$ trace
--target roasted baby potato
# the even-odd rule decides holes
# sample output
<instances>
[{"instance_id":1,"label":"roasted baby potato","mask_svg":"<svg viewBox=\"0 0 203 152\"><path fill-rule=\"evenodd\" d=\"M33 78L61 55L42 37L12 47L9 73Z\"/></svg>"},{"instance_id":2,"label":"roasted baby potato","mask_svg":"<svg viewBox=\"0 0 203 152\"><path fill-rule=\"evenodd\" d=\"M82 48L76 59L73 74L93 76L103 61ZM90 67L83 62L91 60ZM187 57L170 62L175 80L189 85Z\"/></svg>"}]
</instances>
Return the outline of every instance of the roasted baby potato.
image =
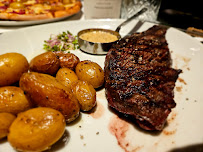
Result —
<instances>
[{"instance_id":1,"label":"roasted baby potato","mask_svg":"<svg viewBox=\"0 0 203 152\"><path fill-rule=\"evenodd\" d=\"M86 81L91 84L94 88L97 88L102 86L104 82L104 72L102 68L96 63L88 60L84 60L86 61L81 61L81 62L77 64L75 71L76 71L76 74L80 80L82 80Z\"/></svg>"},{"instance_id":2,"label":"roasted baby potato","mask_svg":"<svg viewBox=\"0 0 203 152\"><path fill-rule=\"evenodd\" d=\"M52 145L61 138L65 130L66 123L65 122L64 116L58 111L51 108L41 107L37 107L39 108L34 108L19 114L10 127L8 136L8 140L10 143L16 150L21 151L38 151L36 152L43 151L49 149L51 145Z\"/></svg>"},{"instance_id":3,"label":"roasted baby potato","mask_svg":"<svg viewBox=\"0 0 203 152\"><path fill-rule=\"evenodd\" d=\"M80 80L73 82L71 86L71 89L73 93L77 99L80 105L80 109L83 111L88 111L92 109L96 104L96 92L93 86L86 81L83 81Z\"/></svg>"},{"instance_id":4,"label":"roasted baby potato","mask_svg":"<svg viewBox=\"0 0 203 152\"><path fill-rule=\"evenodd\" d=\"M22 54L16 53L8 53L0 55L0 87L3 86L7 86L12 84L18 82L20 78L23 73L28 71L29 67L29 64L27 60Z\"/></svg>"},{"instance_id":5,"label":"roasted baby potato","mask_svg":"<svg viewBox=\"0 0 203 152\"><path fill-rule=\"evenodd\" d=\"M13 121L15 120L16 116L12 115L14 114L6 113L0 113L0 139L1 139L7 136L8 132L9 132L9 128Z\"/></svg>"},{"instance_id":6,"label":"roasted baby potato","mask_svg":"<svg viewBox=\"0 0 203 152\"><path fill-rule=\"evenodd\" d=\"M42 73L53 75L57 72L60 66L60 64L59 60L56 55L52 52L46 52L44 53L43 53L33 58L30 62L30 71Z\"/></svg>"},{"instance_id":7,"label":"roasted baby potato","mask_svg":"<svg viewBox=\"0 0 203 152\"><path fill-rule=\"evenodd\" d=\"M56 56L60 57L59 58L60 62L60 67L64 68L63 67L71 69L71 70L75 70L76 65L80 62L79 58L75 55L71 53L65 53L61 51L53 52L57 55Z\"/></svg>"},{"instance_id":8,"label":"roasted baby potato","mask_svg":"<svg viewBox=\"0 0 203 152\"><path fill-rule=\"evenodd\" d=\"M11 113L16 115L17 114L26 110L27 110L32 107L32 105L30 101L29 101L25 95L23 90L21 88L13 86L6 86L4 87L0 87L0 112L6 112Z\"/></svg>"},{"instance_id":9,"label":"roasted baby potato","mask_svg":"<svg viewBox=\"0 0 203 152\"><path fill-rule=\"evenodd\" d=\"M43 74L34 72L29 72L31 73L26 73L21 77L20 82L20 87L26 92L26 96L34 103L39 106L44 107L49 107L55 109L59 111L64 115L67 122L70 122L74 120L78 117L80 109L79 105L76 98L75 98L70 89L66 87L62 84L58 82L56 78L47 74Z\"/></svg>"},{"instance_id":10,"label":"roasted baby potato","mask_svg":"<svg viewBox=\"0 0 203 152\"><path fill-rule=\"evenodd\" d=\"M66 68L63 68L59 69L59 70L56 75L56 79L67 87L71 88L70 87L73 82L78 80L78 78L74 71L70 70L72 69Z\"/></svg>"}]
</instances>

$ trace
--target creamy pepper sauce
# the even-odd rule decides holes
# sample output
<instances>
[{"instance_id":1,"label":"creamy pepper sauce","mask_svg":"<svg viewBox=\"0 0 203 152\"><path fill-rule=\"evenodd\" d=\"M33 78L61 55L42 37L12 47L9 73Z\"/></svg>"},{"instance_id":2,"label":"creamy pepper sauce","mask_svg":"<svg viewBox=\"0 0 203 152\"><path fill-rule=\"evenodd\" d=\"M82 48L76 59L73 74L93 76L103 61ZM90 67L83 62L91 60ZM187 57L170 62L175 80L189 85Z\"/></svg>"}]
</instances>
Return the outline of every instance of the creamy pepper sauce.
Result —
<instances>
[{"instance_id":1,"label":"creamy pepper sauce","mask_svg":"<svg viewBox=\"0 0 203 152\"><path fill-rule=\"evenodd\" d=\"M80 38L87 41L91 42L104 43L114 42L114 41L118 40L117 36L114 35L110 33L102 31L91 31L84 33L80 35Z\"/></svg>"}]
</instances>

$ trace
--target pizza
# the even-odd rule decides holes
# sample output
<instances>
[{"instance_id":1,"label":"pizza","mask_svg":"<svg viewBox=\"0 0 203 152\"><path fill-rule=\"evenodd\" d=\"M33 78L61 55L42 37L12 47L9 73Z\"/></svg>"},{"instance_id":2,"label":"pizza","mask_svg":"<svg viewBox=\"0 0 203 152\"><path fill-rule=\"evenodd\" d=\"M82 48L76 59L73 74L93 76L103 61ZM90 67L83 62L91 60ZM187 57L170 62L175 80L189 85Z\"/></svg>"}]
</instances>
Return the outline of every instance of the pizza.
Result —
<instances>
[{"instance_id":1,"label":"pizza","mask_svg":"<svg viewBox=\"0 0 203 152\"><path fill-rule=\"evenodd\" d=\"M72 15L80 11L82 5L80 0L0 0L0 19L9 20L15 20L22 21L35 20L50 19L64 17Z\"/></svg>"}]
</instances>

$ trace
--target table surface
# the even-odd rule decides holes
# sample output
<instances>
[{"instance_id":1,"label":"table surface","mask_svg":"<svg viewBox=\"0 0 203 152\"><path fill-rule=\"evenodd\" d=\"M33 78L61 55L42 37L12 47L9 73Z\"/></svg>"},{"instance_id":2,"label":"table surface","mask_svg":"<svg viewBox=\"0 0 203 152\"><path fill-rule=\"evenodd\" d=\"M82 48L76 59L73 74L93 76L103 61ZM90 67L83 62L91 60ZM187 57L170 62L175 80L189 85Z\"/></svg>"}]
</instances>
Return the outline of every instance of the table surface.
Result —
<instances>
[{"instance_id":1,"label":"table surface","mask_svg":"<svg viewBox=\"0 0 203 152\"><path fill-rule=\"evenodd\" d=\"M56 21L57 22L73 21L76 20L85 20L84 9L84 7L82 7L81 11L74 15L66 18L62 20ZM18 26L1 26L0 24L0 33L2 33L15 30L26 27L34 26L34 25ZM203 42L203 38L201 37L193 37L196 39L201 42ZM84 6L83 0L82 3ZM42 24L47 24L45 23L44 23Z\"/></svg>"}]
</instances>

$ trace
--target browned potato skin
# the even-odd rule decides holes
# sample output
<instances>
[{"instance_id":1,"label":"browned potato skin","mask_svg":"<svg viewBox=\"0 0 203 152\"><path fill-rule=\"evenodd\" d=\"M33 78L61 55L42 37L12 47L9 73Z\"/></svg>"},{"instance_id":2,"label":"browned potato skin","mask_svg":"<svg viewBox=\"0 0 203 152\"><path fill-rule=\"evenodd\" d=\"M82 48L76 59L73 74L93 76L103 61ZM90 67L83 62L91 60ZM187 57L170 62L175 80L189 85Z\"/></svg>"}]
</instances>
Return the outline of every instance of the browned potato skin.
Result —
<instances>
[{"instance_id":1,"label":"browned potato skin","mask_svg":"<svg viewBox=\"0 0 203 152\"><path fill-rule=\"evenodd\" d=\"M98 88L102 86L104 82L104 72L102 68L96 63L88 60L84 60L86 61L82 61L77 65L75 70L76 74L80 80L82 80L86 81L91 84L94 88Z\"/></svg>"},{"instance_id":2,"label":"browned potato skin","mask_svg":"<svg viewBox=\"0 0 203 152\"><path fill-rule=\"evenodd\" d=\"M61 51L58 51L54 53L59 57L60 63L60 67L64 68L62 67L64 67L68 68L72 70L75 70L75 68L80 61L78 57L75 55L71 53L65 53Z\"/></svg>"},{"instance_id":3,"label":"browned potato skin","mask_svg":"<svg viewBox=\"0 0 203 152\"><path fill-rule=\"evenodd\" d=\"M9 128L13 121L15 120L16 116L12 115L14 114L6 113L0 113L0 139L1 139L7 136L9 131Z\"/></svg>"},{"instance_id":4,"label":"browned potato skin","mask_svg":"<svg viewBox=\"0 0 203 152\"><path fill-rule=\"evenodd\" d=\"M17 114L26 110L30 109L32 106L31 102L29 101L25 95L23 90L21 88L13 86L8 86L4 87L0 87L0 112L6 112L11 113L16 115Z\"/></svg>"},{"instance_id":5,"label":"browned potato skin","mask_svg":"<svg viewBox=\"0 0 203 152\"><path fill-rule=\"evenodd\" d=\"M60 62L56 55L52 52L47 52L43 53L33 58L30 62L30 71L42 73L53 75L57 72L60 66Z\"/></svg>"},{"instance_id":6,"label":"browned potato skin","mask_svg":"<svg viewBox=\"0 0 203 152\"><path fill-rule=\"evenodd\" d=\"M68 68L63 68L59 69L56 75L56 79L67 87L70 88L72 83L75 81L79 80L78 79L77 74L76 76L75 72Z\"/></svg>"},{"instance_id":7,"label":"browned potato skin","mask_svg":"<svg viewBox=\"0 0 203 152\"><path fill-rule=\"evenodd\" d=\"M21 77L20 82L20 87L26 92L26 96L34 103L39 106L44 107L49 107L55 109L59 111L64 115L66 120L68 123L74 120L78 117L80 109L79 105L76 98L75 98L70 89L69 89L62 84L56 80L56 78L47 74L43 74L34 72L29 72L31 73L26 73Z\"/></svg>"},{"instance_id":8,"label":"browned potato skin","mask_svg":"<svg viewBox=\"0 0 203 152\"><path fill-rule=\"evenodd\" d=\"M28 71L29 67L29 64L27 60L22 54L16 53L8 53L0 55L0 74L0 87L3 86L7 86L12 84L18 82L20 78L23 73Z\"/></svg>"},{"instance_id":9,"label":"browned potato skin","mask_svg":"<svg viewBox=\"0 0 203 152\"><path fill-rule=\"evenodd\" d=\"M73 82L71 86L71 89L73 93L76 97L80 105L80 109L83 111L88 111L92 109L96 104L96 92L93 86L86 81L83 81L80 80Z\"/></svg>"},{"instance_id":10,"label":"browned potato skin","mask_svg":"<svg viewBox=\"0 0 203 152\"><path fill-rule=\"evenodd\" d=\"M46 150L53 144L61 138L65 130L66 123L65 122L64 116L58 111L51 108L41 107L37 107L39 108L34 108L19 114L10 127L8 136L8 140L13 147L19 151L37 151L37 152Z\"/></svg>"}]
</instances>

